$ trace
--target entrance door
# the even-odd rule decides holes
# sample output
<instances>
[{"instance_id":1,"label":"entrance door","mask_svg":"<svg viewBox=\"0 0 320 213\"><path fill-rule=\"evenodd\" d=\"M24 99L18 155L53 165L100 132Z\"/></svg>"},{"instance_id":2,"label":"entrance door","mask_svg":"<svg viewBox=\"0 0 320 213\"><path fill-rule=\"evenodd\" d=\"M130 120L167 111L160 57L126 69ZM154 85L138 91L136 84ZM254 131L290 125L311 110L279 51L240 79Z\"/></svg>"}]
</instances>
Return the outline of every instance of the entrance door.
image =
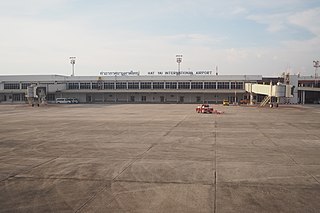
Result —
<instances>
[{"instance_id":1,"label":"entrance door","mask_svg":"<svg viewBox=\"0 0 320 213\"><path fill-rule=\"evenodd\" d=\"M131 102L135 102L135 96L131 96L130 99Z\"/></svg>"},{"instance_id":2,"label":"entrance door","mask_svg":"<svg viewBox=\"0 0 320 213\"><path fill-rule=\"evenodd\" d=\"M178 102L183 103L184 103L184 96L180 96L180 101Z\"/></svg>"},{"instance_id":3,"label":"entrance door","mask_svg":"<svg viewBox=\"0 0 320 213\"><path fill-rule=\"evenodd\" d=\"M160 96L160 102L163 103L165 99L164 100L164 96Z\"/></svg>"},{"instance_id":4,"label":"entrance door","mask_svg":"<svg viewBox=\"0 0 320 213\"><path fill-rule=\"evenodd\" d=\"M92 96L91 95L87 95L86 97L86 101L87 103L91 103L92 101Z\"/></svg>"}]
</instances>

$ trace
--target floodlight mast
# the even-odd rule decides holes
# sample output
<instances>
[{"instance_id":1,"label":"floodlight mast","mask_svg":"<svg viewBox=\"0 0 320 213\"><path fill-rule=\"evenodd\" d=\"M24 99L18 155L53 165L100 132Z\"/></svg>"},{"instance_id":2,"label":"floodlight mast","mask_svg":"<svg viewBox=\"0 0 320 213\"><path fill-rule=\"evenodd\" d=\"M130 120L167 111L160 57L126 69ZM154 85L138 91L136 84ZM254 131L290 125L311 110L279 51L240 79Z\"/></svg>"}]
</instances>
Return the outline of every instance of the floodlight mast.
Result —
<instances>
[{"instance_id":1,"label":"floodlight mast","mask_svg":"<svg viewBox=\"0 0 320 213\"><path fill-rule=\"evenodd\" d=\"M319 60L315 61L314 59L313 64L313 65L315 69L315 76L314 74L315 82L315 86L317 86L317 77L318 79L317 71L320 66L320 64Z\"/></svg>"},{"instance_id":2,"label":"floodlight mast","mask_svg":"<svg viewBox=\"0 0 320 213\"><path fill-rule=\"evenodd\" d=\"M70 76L74 76L75 72L74 74L74 69L75 61L76 57L72 56L71 58L70 56L70 62L72 66L72 75Z\"/></svg>"},{"instance_id":3,"label":"floodlight mast","mask_svg":"<svg viewBox=\"0 0 320 213\"><path fill-rule=\"evenodd\" d=\"M177 75L180 75L181 71L180 70L180 63L181 65L183 55L176 55L176 59L178 64L178 70Z\"/></svg>"}]
</instances>

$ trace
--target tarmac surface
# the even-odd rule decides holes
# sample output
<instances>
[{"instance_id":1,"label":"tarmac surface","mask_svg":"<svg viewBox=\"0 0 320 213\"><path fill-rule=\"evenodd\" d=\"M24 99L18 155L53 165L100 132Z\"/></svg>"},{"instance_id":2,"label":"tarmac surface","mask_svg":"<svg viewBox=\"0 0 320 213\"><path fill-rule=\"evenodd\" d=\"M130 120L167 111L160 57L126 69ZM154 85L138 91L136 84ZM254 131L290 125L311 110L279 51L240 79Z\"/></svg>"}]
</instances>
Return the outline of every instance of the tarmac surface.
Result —
<instances>
[{"instance_id":1,"label":"tarmac surface","mask_svg":"<svg viewBox=\"0 0 320 213\"><path fill-rule=\"evenodd\" d=\"M320 212L320 106L281 106L277 108L267 108L212 105L216 109L224 111L223 115L199 114L195 112L196 105L179 104L161 105L152 104L94 105L51 105L33 108L26 105L0 105L0 212L167 212L183 213L208 212L216 213L229 212Z\"/></svg>"}]
</instances>

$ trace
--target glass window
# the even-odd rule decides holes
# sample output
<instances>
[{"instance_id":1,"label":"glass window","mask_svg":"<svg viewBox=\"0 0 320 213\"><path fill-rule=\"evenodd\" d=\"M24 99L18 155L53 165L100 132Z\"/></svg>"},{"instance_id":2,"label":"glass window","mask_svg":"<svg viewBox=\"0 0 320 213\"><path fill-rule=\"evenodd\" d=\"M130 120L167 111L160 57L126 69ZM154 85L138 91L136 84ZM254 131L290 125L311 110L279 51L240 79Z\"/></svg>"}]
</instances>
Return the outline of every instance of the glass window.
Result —
<instances>
[{"instance_id":1,"label":"glass window","mask_svg":"<svg viewBox=\"0 0 320 213\"><path fill-rule=\"evenodd\" d=\"M21 95L19 94L13 94L12 98L14 102L15 101L20 101L21 99L20 100Z\"/></svg>"},{"instance_id":2,"label":"glass window","mask_svg":"<svg viewBox=\"0 0 320 213\"><path fill-rule=\"evenodd\" d=\"M218 89L229 89L229 82L218 82Z\"/></svg>"},{"instance_id":3,"label":"glass window","mask_svg":"<svg viewBox=\"0 0 320 213\"><path fill-rule=\"evenodd\" d=\"M116 82L116 89L127 89L127 83L125 82Z\"/></svg>"},{"instance_id":4,"label":"glass window","mask_svg":"<svg viewBox=\"0 0 320 213\"><path fill-rule=\"evenodd\" d=\"M15 90L18 89L16 90L20 89L20 84L18 83L5 83L4 85L4 89L13 90Z\"/></svg>"},{"instance_id":5,"label":"glass window","mask_svg":"<svg viewBox=\"0 0 320 213\"><path fill-rule=\"evenodd\" d=\"M168 89L177 89L177 82L166 82L165 86L167 90Z\"/></svg>"},{"instance_id":6,"label":"glass window","mask_svg":"<svg viewBox=\"0 0 320 213\"><path fill-rule=\"evenodd\" d=\"M86 82L82 83L80 83L80 89L90 89L90 83Z\"/></svg>"},{"instance_id":7,"label":"glass window","mask_svg":"<svg viewBox=\"0 0 320 213\"><path fill-rule=\"evenodd\" d=\"M79 83L68 83L67 85L67 89L72 90L80 89L79 88Z\"/></svg>"},{"instance_id":8,"label":"glass window","mask_svg":"<svg viewBox=\"0 0 320 213\"><path fill-rule=\"evenodd\" d=\"M151 82L140 82L140 88L143 89L151 89Z\"/></svg>"},{"instance_id":9,"label":"glass window","mask_svg":"<svg viewBox=\"0 0 320 213\"><path fill-rule=\"evenodd\" d=\"M92 83L92 89L98 89L99 87L98 88L98 83Z\"/></svg>"},{"instance_id":10,"label":"glass window","mask_svg":"<svg viewBox=\"0 0 320 213\"><path fill-rule=\"evenodd\" d=\"M103 89L103 83L101 82L96 82L92 83L92 89Z\"/></svg>"},{"instance_id":11,"label":"glass window","mask_svg":"<svg viewBox=\"0 0 320 213\"><path fill-rule=\"evenodd\" d=\"M114 89L114 82L105 82L104 85L104 89L106 89L110 90Z\"/></svg>"},{"instance_id":12,"label":"glass window","mask_svg":"<svg viewBox=\"0 0 320 213\"><path fill-rule=\"evenodd\" d=\"M47 94L46 99L49 101L55 101L55 94Z\"/></svg>"},{"instance_id":13,"label":"glass window","mask_svg":"<svg viewBox=\"0 0 320 213\"><path fill-rule=\"evenodd\" d=\"M31 83L22 83L21 85L21 89L27 89L27 87L31 85Z\"/></svg>"},{"instance_id":14,"label":"glass window","mask_svg":"<svg viewBox=\"0 0 320 213\"><path fill-rule=\"evenodd\" d=\"M216 89L216 82L204 82L204 89Z\"/></svg>"},{"instance_id":15,"label":"glass window","mask_svg":"<svg viewBox=\"0 0 320 213\"><path fill-rule=\"evenodd\" d=\"M191 89L203 89L203 82L191 82Z\"/></svg>"},{"instance_id":16,"label":"glass window","mask_svg":"<svg viewBox=\"0 0 320 213\"><path fill-rule=\"evenodd\" d=\"M243 82L231 82L231 89L243 89Z\"/></svg>"},{"instance_id":17,"label":"glass window","mask_svg":"<svg viewBox=\"0 0 320 213\"><path fill-rule=\"evenodd\" d=\"M164 89L164 82L153 82L153 89Z\"/></svg>"},{"instance_id":18,"label":"glass window","mask_svg":"<svg viewBox=\"0 0 320 213\"><path fill-rule=\"evenodd\" d=\"M181 89L190 89L190 82L178 82L178 88Z\"/></svg>"},{"instance_id":19,"label":"glass window","mask_svg":"<svg viewBox=\"0 0 320 213\"><path fill-rule=\"evenodd\" d=\"M139 82L128 82L128 89L134 89L138 90L139 88Z\"/></svg>"}]
</instances>

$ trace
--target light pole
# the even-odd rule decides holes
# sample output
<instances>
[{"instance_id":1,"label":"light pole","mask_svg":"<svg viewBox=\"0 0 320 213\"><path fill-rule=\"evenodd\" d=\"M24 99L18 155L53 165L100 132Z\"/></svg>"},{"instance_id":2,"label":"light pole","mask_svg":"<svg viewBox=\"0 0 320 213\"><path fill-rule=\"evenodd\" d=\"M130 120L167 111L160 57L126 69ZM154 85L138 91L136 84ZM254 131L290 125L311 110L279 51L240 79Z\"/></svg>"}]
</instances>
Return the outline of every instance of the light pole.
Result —
<instances>
[{"instance_id":1,"label":"light pole","mask_svg":"<svg viewBox=\"0 0 320 213\"><path fill-rule=\"evenodd\" d=\"M313 65L315 69L315 76L314 74L315 82L315 86L317 86L317 70L320 66L320 62L318 61L313 61Z\"/></svg>"},{"instance_id":2,"label":"light pole","mask_svg":"<svg viewBox=\"0 0 320 213\"><path fill-rule=\"evenodd\" d=\"M72 66L72 75L70 76L74 76L74 69L75 61L76 57L72 56L71 58L70 56L70 62Z\"/></svg>"},{"instance_id":3,"label":"light pole","mask_svg":"<svg viewBox=\"0 0 320 213\"><path fill-rule=\"evenodd\" d=\"M180 75L180 64L182 61L182 56L184 55L176 55L176 60L178 64L178 71L177 75Z\"/></svg>"},{"instance_id":4,"label":"light pole","mask_svg":"<svg viewBox=\"0 0 320 213\"><path fill-rule=\"evenodd\" d=\"M235 106L237 103L237 82L235 80Z\"/></svg>"}]
</instances>

